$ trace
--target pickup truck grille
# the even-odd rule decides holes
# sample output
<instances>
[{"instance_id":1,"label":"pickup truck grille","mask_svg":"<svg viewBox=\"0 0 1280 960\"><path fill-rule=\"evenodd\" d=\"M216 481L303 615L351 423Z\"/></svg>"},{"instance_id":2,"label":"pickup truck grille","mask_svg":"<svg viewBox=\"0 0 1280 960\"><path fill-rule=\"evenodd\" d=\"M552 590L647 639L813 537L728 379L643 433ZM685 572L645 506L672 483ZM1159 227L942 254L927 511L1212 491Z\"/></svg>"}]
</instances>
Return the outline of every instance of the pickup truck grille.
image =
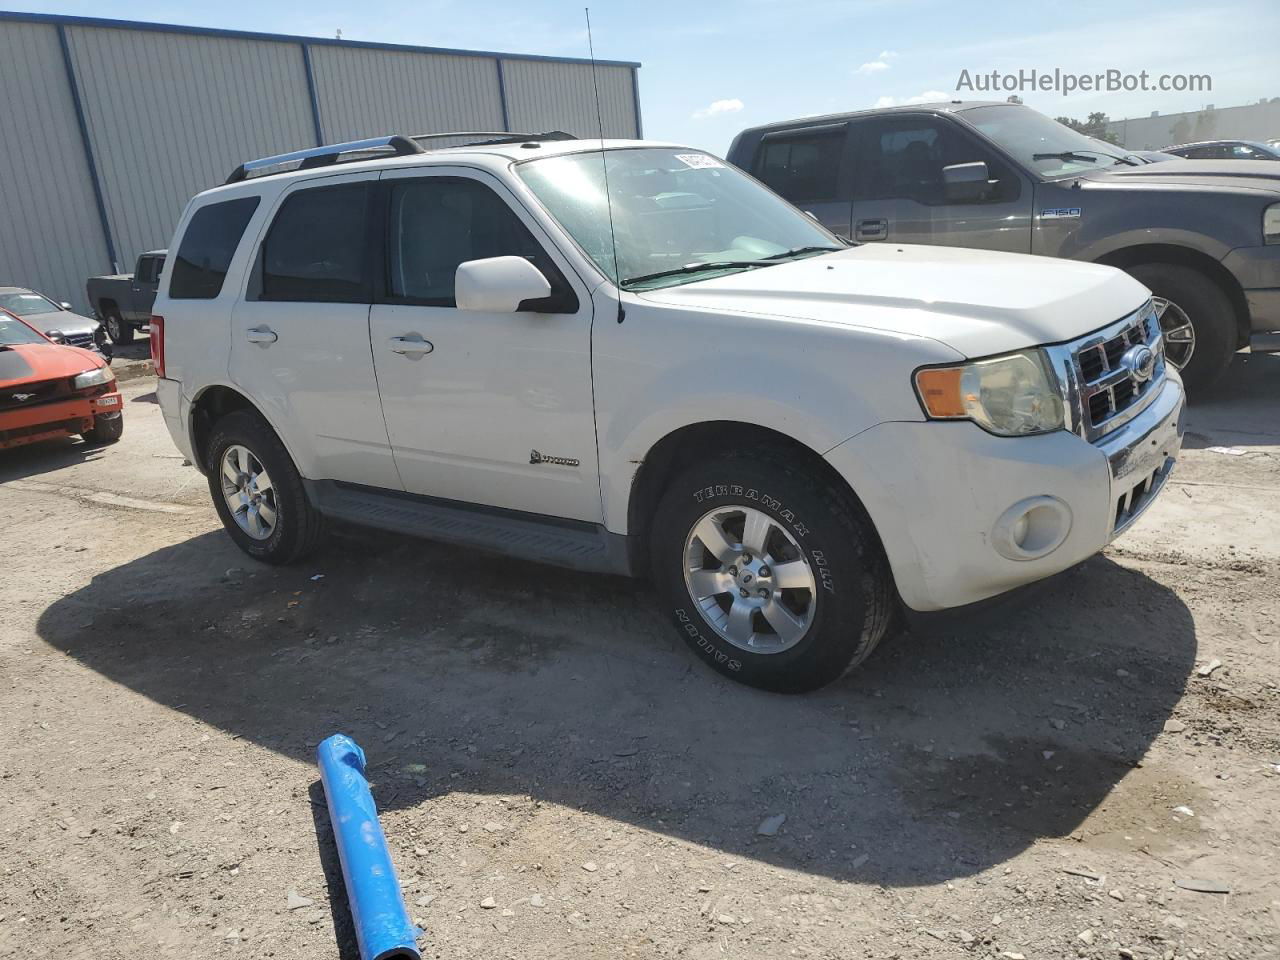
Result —
<instances>
[{"instance_id":1,"label":"pickup truck grille","mask_svg":"<svg viewBox=\"0 0 1280 960\"><path fill-rule=\"evenodd\" d=\"M1166 364L1160 328L1152 305L1149 301L1140 310L1096 332L1066 345L1064 359L1069 366L1074 388L1076 430L1087 439L1095 442L1137 415L1154 398L1166 376ZM1146 354L1140 347L1150 351L1151 355L1146 366L1140 363Z\"/></svg>"}]
</instances>

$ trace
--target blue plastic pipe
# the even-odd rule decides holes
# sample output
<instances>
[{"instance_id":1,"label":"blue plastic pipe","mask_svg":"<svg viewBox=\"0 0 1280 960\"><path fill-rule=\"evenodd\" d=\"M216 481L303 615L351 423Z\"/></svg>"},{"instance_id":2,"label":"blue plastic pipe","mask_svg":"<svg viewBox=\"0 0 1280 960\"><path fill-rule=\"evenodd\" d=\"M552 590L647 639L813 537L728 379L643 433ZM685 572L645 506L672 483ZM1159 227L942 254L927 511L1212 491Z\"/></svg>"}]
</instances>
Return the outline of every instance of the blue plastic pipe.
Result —
<instances>
[{"instance_id":1,"label":"blue plastic pipe","mask_svg":"<svg viewBox=\"0 0 1280 960\"><path fill-rule=\"evenodd\" d=\"M334 734L319 744L317 757L355 930L361 960L421 960L416 941L418 931L409 918L365 774L366 760L363 751L352 739L342 734Z\"/></svg>"}]
</instances>

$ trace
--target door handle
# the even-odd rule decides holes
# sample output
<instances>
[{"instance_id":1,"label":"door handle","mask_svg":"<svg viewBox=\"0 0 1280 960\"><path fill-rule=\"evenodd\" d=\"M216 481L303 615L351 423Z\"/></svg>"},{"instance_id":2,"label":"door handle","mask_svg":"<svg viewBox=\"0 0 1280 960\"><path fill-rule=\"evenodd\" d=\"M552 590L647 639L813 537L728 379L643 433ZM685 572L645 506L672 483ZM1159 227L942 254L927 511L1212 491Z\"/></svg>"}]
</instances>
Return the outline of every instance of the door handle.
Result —
<instances>
[{"instance_id":1,"label":"door handle","mask_svg":"<svg viewBox=\"0 0 1280 960\"><path fill-rule=\"evenodd\" d=\"M857 221L855 229L855 239L862 240L879 240L887 237L888 228L887 219L866 219Z\"/></svg>"},{"instance_id":2,"label":"door handle","mask_svg":"<svg viewBox=\"0 0 1280 960\"><path fill-rule=\"evenodd\" d=\"M419 357L433 351L434 347L432 343L426 340L418 334L414 333L408 335L393 337L389 340L391 351L403 355L415 355Z\"/></svg>"},{"instance_id":3,"label":"door handle","mask_svg":"<svg viewBox=\"0 0 1280 960\"><path fill-rule=\"evenodd\" d=\"M265 345L277 342L279 336L270 328L263 326L246 330L246 338L249 342L258 344Z\"/></svg>"}]
</instances>

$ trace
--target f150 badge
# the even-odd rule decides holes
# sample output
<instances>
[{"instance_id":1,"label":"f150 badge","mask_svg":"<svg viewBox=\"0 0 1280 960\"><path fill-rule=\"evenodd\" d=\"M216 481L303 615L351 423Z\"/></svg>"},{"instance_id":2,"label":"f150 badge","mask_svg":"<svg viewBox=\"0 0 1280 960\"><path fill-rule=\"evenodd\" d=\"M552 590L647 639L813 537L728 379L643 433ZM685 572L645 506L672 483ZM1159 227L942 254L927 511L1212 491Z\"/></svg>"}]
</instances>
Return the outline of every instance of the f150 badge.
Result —
<instances>
[{"instance_id":1,"label":"f150 badge","mask_svg":"<svg viewBox=\"0 0 1280 960\"><path fill-rule=\"evenodd\" d=\"M1040 217L1042 219L1079 219L1081 216L1081 208L1077 207L1069 208L1047 208L1042 210Z\"/></svg>"},{"instance_id":2,"label":"f150 badge","mask_svg":"<svg viewBox=\"0 0 1280 960\"><path fill-rule=\"evenodd\" d=\"M541 453L535 449L530 451L530 459L529 461L531 465L544 464L548 464L572 467L577 467L581 464L578 459L546 455Z\"/></svg>"}]
</instances>

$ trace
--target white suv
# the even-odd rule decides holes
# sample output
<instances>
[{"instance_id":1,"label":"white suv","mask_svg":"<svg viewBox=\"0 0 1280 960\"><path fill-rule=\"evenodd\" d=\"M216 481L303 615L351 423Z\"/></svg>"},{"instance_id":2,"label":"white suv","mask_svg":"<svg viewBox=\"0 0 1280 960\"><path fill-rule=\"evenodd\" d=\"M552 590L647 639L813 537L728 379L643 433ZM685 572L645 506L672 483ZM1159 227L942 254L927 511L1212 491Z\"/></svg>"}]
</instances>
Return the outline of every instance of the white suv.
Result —
<instances>
[{"instance_id":1,"label":"white suv","mask_svg":"<svg viewBox=\"0 0 1280 960\"><path fill-rule=\"evenodd\" d=\"M1084 263L942 247L875 244L851 248L751 178L700 150L644 142L527 138L424 151L416 140L394 136L255 161L189 203L176 232L151 321L161 408L177 446L207 475L214 504L233 540L265 563L289 563L317 545L327 516L580 569L651 576L682 637L717 670L751 685L790 692L815 688L864 660L885 632L898 603L923 612L970 604L1065 569L1092 555L1130 524L1158 493L1181 447L1183 388L1166 360L1147 289L1117 269Z\"/></svg>"}]
</instances>

